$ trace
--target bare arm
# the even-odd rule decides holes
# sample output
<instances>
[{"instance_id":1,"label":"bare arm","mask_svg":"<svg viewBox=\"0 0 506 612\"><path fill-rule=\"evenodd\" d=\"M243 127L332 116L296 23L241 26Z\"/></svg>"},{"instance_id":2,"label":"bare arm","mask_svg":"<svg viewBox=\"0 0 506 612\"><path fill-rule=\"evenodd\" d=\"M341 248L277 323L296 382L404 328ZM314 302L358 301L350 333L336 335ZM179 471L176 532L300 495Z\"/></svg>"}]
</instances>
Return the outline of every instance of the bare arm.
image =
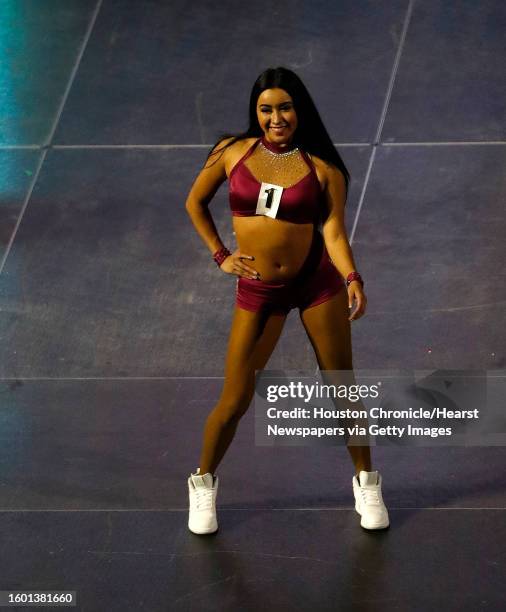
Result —
<instances>
[{"instance_id":1,"label":"bare arm","mask_svg":"<svg viewBox=\"0 0 506 612\"><path fill-rule=\"evenodd\" d=\"M346 231L344 217L344 209L346 198L346 184L343 174L334 165L326 165L326 177L325 198L329 213L327 218L323 225L323 234L327 250L335 266L342 276L346 279L350 272L355 271L356 267ZM350 310L353 306L353 302L356 301L356 308L349 317L350 321L358 319L365 313L367 298L359 281L355 280L348 285L348 303Z\"/></svg>"},{"instance_id":2,"label":"bare arm","mask_svg":"<svg viewBox=\"0 0 506 612\"><path fill-rule=\"evenodd\" d=\"M344 209L346 198L346 186L343 174L334 165L325 165L326 176L325 199L328 211L328 216L323 225L323 234L327 250L335 266L343 277L346 278L348 274L356 269L351 248L347 236L344 217Z\"/></svg>"},{"instance_id":3,"label":"bare arm","mask_svg":"<svg viewBox=\"0 0 506 612\"><path fill-rule=\"evenodd\" d=\"M217 144L203 168L195 180L188 195L185 206L187 211L196 230L212 254L224 246L219 236L215 225L209 210L209 204L220 186L227 178L225 167L225 152L220 150L230 140L224 140Z\"/></svg>"},{"instance_id":4,"label":"bare arm","mask_svg":"<svg viewBox=\"0 0 506 612\"><path fill-rule=\"evenodd\" d=\"M224 246L220 238L209 210L209 204L219 187L227 178L225 167L225 154L221 149L230 140L224 140L217 144L206 163L194 182L187 198L185 206L194 226L212 254ZM244 254L237 249L223 261L220 268L224 272L250 278L257 278L257 271L244 263L242 259L255 259L248 254Z\"/></svg>"}]
</instances>

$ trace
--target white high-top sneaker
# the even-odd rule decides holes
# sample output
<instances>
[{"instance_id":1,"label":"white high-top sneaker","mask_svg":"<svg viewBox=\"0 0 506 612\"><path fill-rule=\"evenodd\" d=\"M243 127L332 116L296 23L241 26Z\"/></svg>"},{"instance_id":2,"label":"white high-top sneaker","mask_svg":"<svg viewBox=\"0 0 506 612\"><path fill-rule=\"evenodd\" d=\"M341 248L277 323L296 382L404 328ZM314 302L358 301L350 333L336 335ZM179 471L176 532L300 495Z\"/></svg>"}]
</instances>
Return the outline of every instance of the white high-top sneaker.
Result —
<instances>
[{"instance_id":1,"label":"white high-top sneaker","mask_svg":"<svg viewBox=\"0 0 506 612\"><path fill-rule=\"evenodd\" d=\"M354 475L353 480L353 489L355 500L355 509L361 516L361 526L366 529L381 529L389 526L389 519L388 512L383 501L381 492L382 478L378 471L366 472L368 471L360 471L358 478Z\"/></svg>"},{"instance_id":2,"label":"white high-top sneaker","mask_svg":"<svg viewBox=\"0 0 506 612\"><path fill-rule=\"evenodd\" d=\"M188 526L189 530L196 534L210 534L216 532L218 528L216 513L216 497L218 488L219 480L218 476L214 476L214 484L213 481L213 475L209 472L200 476L200 468L198 468L196 474L192 473L188 479L189 497L189 515Z\"/></svg>"}]
</instances>

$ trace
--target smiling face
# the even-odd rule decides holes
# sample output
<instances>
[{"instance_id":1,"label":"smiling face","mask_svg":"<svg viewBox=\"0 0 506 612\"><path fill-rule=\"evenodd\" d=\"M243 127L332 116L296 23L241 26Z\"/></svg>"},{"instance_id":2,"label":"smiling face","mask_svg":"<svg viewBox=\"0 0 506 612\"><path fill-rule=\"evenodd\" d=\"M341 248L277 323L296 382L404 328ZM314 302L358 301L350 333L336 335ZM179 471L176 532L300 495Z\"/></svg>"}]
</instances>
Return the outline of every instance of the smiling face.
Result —
<instances>
[{"instance_id":1,"label":"smiling face","mask_svg":"<svg viewBox=\"0 0 506 612\"><path fill-rule=\"evenodd\" d=\"M297 117L292 99L288 93L284 90L279 88L265 89L258 98L257 103L257 116L259 124L262 129L267 140L277 145L282 146L290 143L292 139L298 124Z\"/></svg>"}]
</instances>

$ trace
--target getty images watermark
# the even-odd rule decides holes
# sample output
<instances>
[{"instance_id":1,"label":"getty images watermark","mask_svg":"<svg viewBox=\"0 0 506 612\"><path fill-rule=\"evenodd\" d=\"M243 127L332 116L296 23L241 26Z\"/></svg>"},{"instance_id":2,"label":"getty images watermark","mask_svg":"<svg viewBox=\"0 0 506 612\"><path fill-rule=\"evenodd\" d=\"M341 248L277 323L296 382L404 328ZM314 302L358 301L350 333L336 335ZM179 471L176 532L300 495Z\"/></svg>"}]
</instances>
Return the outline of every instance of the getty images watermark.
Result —
<instances>
[{"instance_id":1,"label":"getty images watermark","mask_svg":"<svg viewBox=\"0 0 506 612\"><path fill-rule=\"evenodd\" d=\"M506 444L506 420L504 406L506 399L506 370L323 370L314 372L261 370L256 372L254 404L255 416L255 441L257 445L320 445L457 446L501 446Z\"/></svg>"}]
</instances>

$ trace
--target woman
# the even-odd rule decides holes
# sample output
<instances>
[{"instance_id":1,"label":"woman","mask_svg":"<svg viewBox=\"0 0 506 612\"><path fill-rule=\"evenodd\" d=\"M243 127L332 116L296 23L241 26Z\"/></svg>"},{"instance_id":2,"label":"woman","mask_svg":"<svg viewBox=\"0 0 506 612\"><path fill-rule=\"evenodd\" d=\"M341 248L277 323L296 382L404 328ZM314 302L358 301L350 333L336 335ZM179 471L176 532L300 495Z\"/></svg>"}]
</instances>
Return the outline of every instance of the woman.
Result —
<instances>
[{"instance_id":1,"label":"woman","mask_svg":"<svg viewBox=\"0 0 506 612\"><path fill-rule=\"evenodd\" d=\"M196 229L222 272L236 276L236 302L227 351L224 383L220 399L207 418L199 467L188 479L190 508L188 527L192 532L200 534L214 533L218 528L215 503L219 480L214 472L233 438L239 421L248 408L254 393L256 371L264 368L280 336L287 315L291 308L298 307L301 320L314 349L320 370L352 370L350 321L363 317L366 305L362 279L356 270L344 223L344 211L350 175L333 145L308 92L299 77L293 71L280 67L267 69L257 79L252 90L249 107L250 124L247 131L234 137L221 137L211 151L187 198L186 208ZM381 475L372 469L369 446L347 446L357 472L353 479L353 489L362 527L371 529L386 528L390 522L381 496ZM207 206L225 179L229 180L233 226L239 248L232 253L222 244ZM357 307L350 316L348 311L354 301Z\"/></svg>"}]
</instances>

